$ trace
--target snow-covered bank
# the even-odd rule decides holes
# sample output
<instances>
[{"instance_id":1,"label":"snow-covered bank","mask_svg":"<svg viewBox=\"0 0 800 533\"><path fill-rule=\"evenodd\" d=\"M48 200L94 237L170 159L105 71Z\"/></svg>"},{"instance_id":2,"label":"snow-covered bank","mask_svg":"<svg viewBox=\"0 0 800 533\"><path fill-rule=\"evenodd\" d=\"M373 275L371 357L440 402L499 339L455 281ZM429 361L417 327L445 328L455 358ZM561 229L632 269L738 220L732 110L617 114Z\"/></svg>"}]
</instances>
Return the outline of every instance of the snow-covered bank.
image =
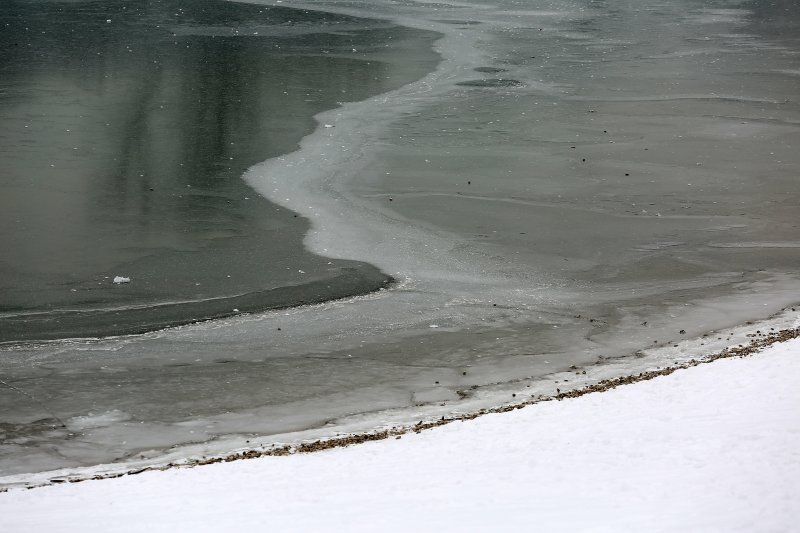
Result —
<instances>
[{"instance_id":1,"label":"snow-covered bank","mask_svg":"<svg viewBox=\"0 0 800 533\"><path fill-rule=\"evenodd\" d=\"M160 471L102 481L62 485L0 494L0 527L4 531L259 531L267 529L301 531L332 529L341 531L408 530L466 531L519 529L548 531L795 531L800 511L800 416L796 381L800 375L800 338L772 346L754 357L725 359L613 390L448 425L419 434L318 453L223 463L197 468Z\"/></svg>"}]
</instances>

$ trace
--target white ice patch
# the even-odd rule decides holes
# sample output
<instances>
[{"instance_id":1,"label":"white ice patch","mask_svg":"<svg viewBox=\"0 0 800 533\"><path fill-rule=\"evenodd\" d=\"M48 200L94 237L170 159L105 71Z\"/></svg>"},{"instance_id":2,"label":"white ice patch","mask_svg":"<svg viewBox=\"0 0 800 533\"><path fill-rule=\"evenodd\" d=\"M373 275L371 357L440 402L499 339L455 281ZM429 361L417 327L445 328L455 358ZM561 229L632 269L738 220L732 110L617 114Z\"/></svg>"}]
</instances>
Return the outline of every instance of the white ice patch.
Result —
<instances>
[{"instance_id":1,"label":"white ice patch","mask_svg":"<svg viewBox=\"0 0 800 533\"><path fill-rule=\"evenodd\" d=\"M89 429L109 426L115 423L128 420L132 417L129 414L115 409L99 414L89 413L86 415L73 417L68 420L66 424L69 430L76 431Z\"/></svg>"},{"instance_id":2,"label":"white ice patch","mask_svg":"<svg viewBox=\"0 0 800 533\"><path fill-rule=\"evenodd\" d=\"M753 13L745 9L702 9L699 14L693 15L687 18L691 22L702 24L743 24L746 17Z\"/></svg>"},{"instance_id":3,"label":"white ice patch","mask_svg":"<svg viewBox=\"0 0 800 533\"><path fill-rule=\"evenodd\" d=\"M114 285L115 284L119 284L130 283L132 278L120 276L115 276L113 280Z\"/></svg>"}]
</instances>

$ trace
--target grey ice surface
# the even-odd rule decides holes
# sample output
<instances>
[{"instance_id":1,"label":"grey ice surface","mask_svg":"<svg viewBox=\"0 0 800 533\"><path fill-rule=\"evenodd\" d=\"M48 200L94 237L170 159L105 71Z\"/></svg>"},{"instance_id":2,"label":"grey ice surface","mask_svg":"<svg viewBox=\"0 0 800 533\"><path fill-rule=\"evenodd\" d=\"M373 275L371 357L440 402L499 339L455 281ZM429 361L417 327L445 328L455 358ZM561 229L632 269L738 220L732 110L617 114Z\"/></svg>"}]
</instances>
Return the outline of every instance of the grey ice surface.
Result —
<instances>
[{"instance_id":1,"label":"grey ice surface","mask_svg":"<svg viewBox=\"0 0 800 533\"><path fill-rule=\"evenodd\" d=\"M369 262L399 280L394 288L347 300L232 318L136 336L3 347L0 374L19 391L0 387L3 436L0 459L4 474L161 457L170 446L194 443L193 451L232 435L264 445L294 431L317 427L335 435L340 420L367 412L389 424L397 410L444 404L458 411L461 392L523 381L608 358L625 358L649 346L661 346L767 316L798 301L800 170L800 46L795 3L724 0L487 2L292 2L290 6L379 18L444 35L435 45L442 60L435 72L402 88L317 115L320 127L300 143L300 150L254 165L243 176L263 196L311 220L306 246L327 257Z\"/></svg>"}]
</instances>

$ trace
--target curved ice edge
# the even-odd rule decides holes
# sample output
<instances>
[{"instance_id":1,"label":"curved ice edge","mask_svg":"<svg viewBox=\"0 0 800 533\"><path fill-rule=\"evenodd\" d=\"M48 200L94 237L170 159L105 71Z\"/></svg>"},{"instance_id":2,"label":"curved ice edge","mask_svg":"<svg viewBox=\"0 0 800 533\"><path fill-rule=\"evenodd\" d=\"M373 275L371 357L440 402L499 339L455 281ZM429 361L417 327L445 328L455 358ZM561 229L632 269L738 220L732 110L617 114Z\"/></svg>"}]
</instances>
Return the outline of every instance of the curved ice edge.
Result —
<instances>
[{"instance_id":1,"label":"curved ice edge","mask_svg":"<svg viewBox=\"0 0 800 533\"><path fill-rule=\"evenodd\" d=\"M378 283L369 278L362 287L354 287L349 291L331 291L327 296L298 299L294 302L275 303L275 297L298 287L313 288L317 282L280 287L231 296L176 302L157 302L135 306L82 309L68 309L39 312L0 313L0 321L5 322L0 338L0 347L17 344L86 339L112 338L143 334L185 325L231 317L243 313L254 313L302 306L346 299L393 287L396 283L394 278L366 260L361 270L375 269L383 279ZM332 9L299 5L286 6L278 2L263 2L256 0L227 0L233 2L264 5L268 4L282 8L344 14L360 18L374 18L350 9ZM301 151L304 140L327 128L322 117L354 102L349 102L338 107L322 111L313 117L318 121L316 130L302 139L298 150L269 159L255 166L263 165ZM362 101L369 101L418 83L437 70L442 63L440 59L439 65L425 76L387 93L379 93ZM263 193L247 179L249 169L242 177L255 191L274 203L287 205L272 196ZM311 228L304 239L305 247L311 252L326 258L335 258L327 249L319 253L307 244ZM97 319L91 326L69 327L70 323L88 317ZM430 28L391 19L392 23L414 29L436 32ZM142 316L137 323L120 324L112 320L131 321L130 316ZM190 310L201 306L213 308L192 316ZM251 301L258 295L271 297L262 302ZM338 283L342 275L322 281ZM18 323L24 323L25 327L15 330ZM296 213L305 214L300 210L289 207ZM152 317L153 311L163 316ZM314 218L308 217L313 228ZM180 310L184 316L177 316Z\"/></svg>"},{"instance_id":2,"label":"curved ice edge","mask_svg":"<svg viewBox=\"0 0 800 533\"><path fill-rule=\"evenodd\" d=\"M351 2L346 5L300 0L292 3L292 8L388 21L393 24L441 35L433 44L433 49L441 58L435 69L417 81L360 101L348 102L314 116L318 128L301 140L297 150L254 165L241 176L257 193L274 203L296 212L311 222L303 242L306 249L322 256L366 262L396 276L413 278L425 286L436 288L442 279L456 279L466 283L473 292L491 284L509 286L509 277L496 271L487 255L477 251L467 236L408 220L374 198L354 194L352 185L374 160L382 144L381 137L397 119L458 93L471 90L457 84L476 78L475 67L496 64L497 58L478 46L474 34L440 20L447 7L485 13L498 6L464 4L454 0L439 2L443 8L434 12L385 2ZM521 87L487 88L504 94L525 92L554 93L555 87L527 79ZM229 0L269 6L284 6L274 0ZM482 43L491 37L481 32Z\"/></svg>"},{"instance_id":3,"label":"curved ice edge","mask_svg":"<svg viewBox=\"0 0 800 533\"><path fill-rule=\"evenodd\" d=\"M312 224L303 242L310 252L330 257L368 262L388 272L417 277L420 272L436 271L453 274L454 262L448 259L437 264L429 257L419 253L420 246L430 246L439 250L452 250L457 237L399 221L388 208L374 201L348 194L347 185L370 160L381 133L397 118L459 89L457 83L475 78L473 67L492 62L492 58L476 47L471 38L452 26L433 19L382 10L380 4L367 9L301 2L293 3L292 8L321 11L350 16L387 20L393 24L441 34L432 47L441 59L434 70L416 81L360 101L342 103L339 107L316 114L317 129L301 140L297 150L254 165L244 173L243 179L260 195L307 218ZM263 5L282 5L272 1L234 0ZM465 265L461 270L486 273L476 265ZM458 2L445 2L456 6Z\"/></svg>"},{"instance_id":4,"label":"curved ice edge","mask_svg":"<svg viewBox=\"0 0 800 533\"><path fill-rule=\"evenodd\" d=\"M368 437L362 440L379 440L368 436L390 431L410 432L441 425L440 420L467 420L483 415L534 405L541 401L556 400L576 395L594 392L592 388L605 382L620 380L619 384L637 381L636 376L642 373L657 375L717 360L723 351L743 345L747 348L752 342L753 350L745 350L742 356L758 353L772 344L785 341L787 336L800 337L800 306L789 307L767 319L717 331L711 331L702 336L681 341L676 345L661 346L580 367L568 368L543 376L483 387L452 406L442 406L437 402L429 404L360 414L329 421L324 426L288 433L259 436L227 435L210 441L176 446L162 455L148 459L6 476L0 476L0 491L36 488L60 483L112 478L177 467L193 467L217 460L223 461L268 455L270 450L279 450L274 455L285 455L280 449L295 450L299 445L340 440L347 444L347 437ZM718 344L706 343L711 335L722 335L725 341ZM735 351L722 357L739 357ZM756 334L760 331L774 336ZM569 377L569 385L562 384ZM598 386L597 391L606 390ZM248 443L258 441L257 445Z\"/></svg>"},{"instance_id":5,"label":"curved ice edge","mask_svg":"<svg viewBox=\"0 0 800 533\"><path fill-rule=\"evenodd\" d=\"M349 299L389 288L397 284L396 280L373 266L364 264L361 268L349 267L342 268L336 276L318 278L312 281L281 286L227 297L111 309L65 310L0 318L3 328L0 338L0 347L7 348L23 344L55 342L131 336L192 324L231 317L247 313L257 313L285 309Z\"/></svg>"}]
</instances>

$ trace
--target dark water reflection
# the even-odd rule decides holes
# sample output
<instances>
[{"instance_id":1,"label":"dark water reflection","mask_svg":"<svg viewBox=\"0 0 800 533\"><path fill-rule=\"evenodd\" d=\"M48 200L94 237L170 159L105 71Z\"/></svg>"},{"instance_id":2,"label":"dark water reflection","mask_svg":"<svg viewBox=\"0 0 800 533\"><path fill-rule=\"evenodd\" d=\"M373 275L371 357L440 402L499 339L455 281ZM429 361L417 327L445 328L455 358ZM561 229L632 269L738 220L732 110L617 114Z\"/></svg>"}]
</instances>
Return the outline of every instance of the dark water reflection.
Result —
<instances>
[{"instance_id":1,"label":"dark water reflection","mask_svg":"<svg viewBox=\"0 0 800 533\"><path fill-rule=\"evenodd\" d=\"M315 127L313 115L342 101L357 100L397 87L424 74L436 61L428 45L434 36L374 21L287 9L265 8L216 0L163 0L71 2L6 0L0 6L0 217L0 340L133 331L241 310L330 298L377 288L386 278L369 265L339 261L333 264L304 250L301 243L308 222L258 196L239 178L246 168L264 159L293 150L300 138ZM420 52L401 63L370 58L370 51L383 50L386 43L415 45ZM149 310L103 313L86 310L145 305ZM113 285L115 275L131 277L131 284ZM193 302L188 304L151 307L168 302Z\"/></svg>"},{"instance_id":2,"label":"dark water reflection","mask_svg":"<svg viewBox=\"0 0 800 533\"><path fill-rule=\"evenodd\" d=\"M800 33L797 28L800 20L800 4L795 0L751 0L743 6L751 11L748 21L748 30L768 38L792 42L796 43L800 38Z\"/></svg>"}]
</instances>

